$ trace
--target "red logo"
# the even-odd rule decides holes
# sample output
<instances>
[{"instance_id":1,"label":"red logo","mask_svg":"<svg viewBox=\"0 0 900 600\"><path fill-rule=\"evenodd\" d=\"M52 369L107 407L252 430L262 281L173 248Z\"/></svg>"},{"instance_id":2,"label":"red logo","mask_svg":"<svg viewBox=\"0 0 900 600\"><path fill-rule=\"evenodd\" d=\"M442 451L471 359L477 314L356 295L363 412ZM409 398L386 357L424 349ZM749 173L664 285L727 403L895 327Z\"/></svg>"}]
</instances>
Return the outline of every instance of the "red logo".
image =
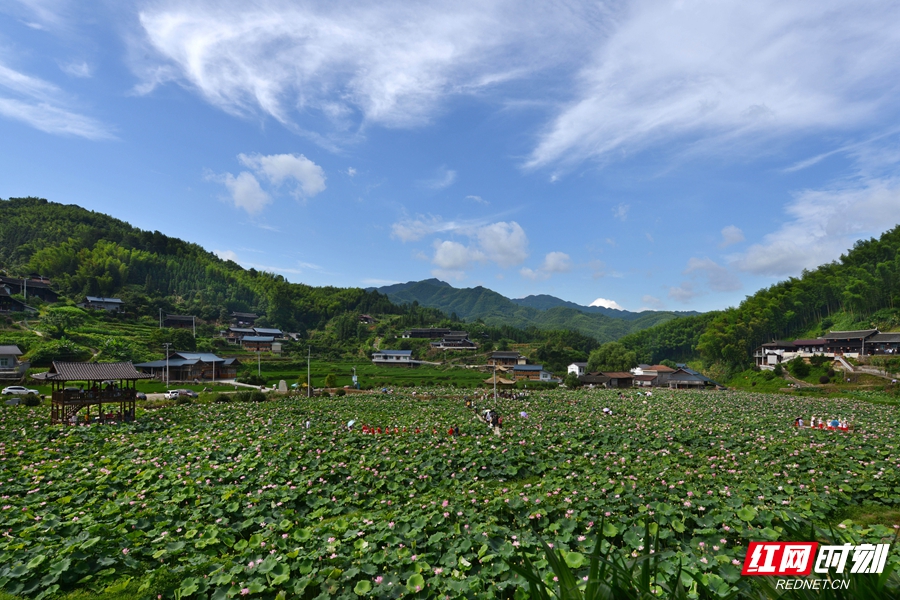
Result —
<instances>
[{"instance_id":1,"label":"red logo","mask_svg":"<svg viewBox=\"0 0 900 600\"><path fill-rule=\"evenodd\" d=\"M741 574L747 576L808 576L812 571L817 542L750 542Z\"/></svg>"}]
</instances>

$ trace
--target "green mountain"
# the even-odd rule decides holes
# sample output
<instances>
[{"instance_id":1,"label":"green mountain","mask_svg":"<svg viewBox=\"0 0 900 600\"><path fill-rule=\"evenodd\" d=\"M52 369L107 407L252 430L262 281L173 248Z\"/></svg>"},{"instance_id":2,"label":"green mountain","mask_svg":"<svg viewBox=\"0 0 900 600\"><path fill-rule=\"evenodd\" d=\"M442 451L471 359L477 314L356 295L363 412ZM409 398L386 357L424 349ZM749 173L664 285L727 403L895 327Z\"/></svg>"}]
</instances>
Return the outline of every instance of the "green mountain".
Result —
<instances>
[{"instance_id":1,"label":"green mountain","mask_svg":"<svg viewBox=\"0 0 900 600\"><path fill-rule=\"evenodd\" d=\"M649 311L635 312L619 309L610 308L598 306L586 306L567 301L545 294L538 295L530 295L524 298L518 299L511 299L512 302L522 306L526 306L540 310L547 310L552 308L561 307L569 308L588 313L595 313L604 314L611 317L629 320L637 320L643 316L647 316L647 312L657 312L655 311ZM672 313L681 316L695 316L701 314L695 311L672 311Z\"/></svg>"},{"instance_id":2,"label":"green mountain","mask_svg":"<svg viewBox=\"0 0 900 600\"><path fill-rule=\"evenodd\" d=\"M393 302L399 304L414 304L433 308L469 321L482 320L486 325L522 328L532 327L549 330L568 329L580 332L602 342L612 341L631 333L690 314L658 311L649 311L638 313L608 309L591 310L599 307L585 307L548 296L534 296L521 300L512 300L492 290L482 287L458 289L436 278L370 289L386 295ZM548 308L539 308L528 304L544 305ZM626 314L612 316L607 311Z\"/></svg>"},{"instance_id":3,"label":"green mountain","mask_svg":"<svg viewBox=\"0 0 900 600\"><path fill-rule=\"evenodd\" d=\"M0 268L11 274L35 273L51 278L56 289L71 300L80 300L86 295L122 297L132 316L156 316L159 310L197 316L209 321L226 321L229 311L255 312L265 316L260 323L298 332L322 328L334 317L349 311L399 314L404 312L381 293L354 288L315 287L287 282L282 276L243 268L231 261L224 261L201 247L160 233L140 230L120 220L73 205L63 205L36 198L12 198L0 201Z\"/></svg>"}]
</instances>

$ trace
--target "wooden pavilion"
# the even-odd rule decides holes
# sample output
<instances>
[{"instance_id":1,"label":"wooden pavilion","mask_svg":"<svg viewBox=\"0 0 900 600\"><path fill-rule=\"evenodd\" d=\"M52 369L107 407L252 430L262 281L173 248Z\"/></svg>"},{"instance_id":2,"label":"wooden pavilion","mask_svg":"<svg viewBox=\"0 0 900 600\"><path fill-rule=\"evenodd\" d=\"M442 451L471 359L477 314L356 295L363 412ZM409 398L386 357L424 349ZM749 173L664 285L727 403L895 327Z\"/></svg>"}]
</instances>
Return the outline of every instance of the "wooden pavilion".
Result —
<instances>
[{"instance_id":1,"label":"wooden pavilion","mask_svg":"<svg viewBox=\"0 0 900 600\"><path fill-rule=\"evenodd\" d=\"M109 363L90 363L54 361L48 372L32 375L32 379L50 383L52 387L51 424L65 424L69 425L114 422L129 422L135 419L136 391L136 381L152 377L137 371L131 362ZM78 382L84 382L77 387L67 385Z\"/></svg>"}]
</instances>

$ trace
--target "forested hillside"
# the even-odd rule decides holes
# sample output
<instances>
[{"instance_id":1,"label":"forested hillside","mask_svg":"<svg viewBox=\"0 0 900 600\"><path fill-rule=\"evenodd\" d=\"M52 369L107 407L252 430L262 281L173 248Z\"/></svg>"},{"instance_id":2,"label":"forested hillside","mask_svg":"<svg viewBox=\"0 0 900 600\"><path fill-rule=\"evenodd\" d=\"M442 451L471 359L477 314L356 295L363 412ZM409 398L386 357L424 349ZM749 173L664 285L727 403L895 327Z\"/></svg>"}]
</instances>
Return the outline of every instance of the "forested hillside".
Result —
<instances>
[{"instance_id":1,"label":"forested hillside","mask_svg":"<svg viewBox=\"0 0 900 600\"><path fill-rule=\"evenodd\" d=\"M702 357L708 365L717 364L732 372L752 365L752 353L760 344L776 339L814 338L833 330L876 327L885 332L900 329L900 225L882 235L879 239L861 240L838 260L761 290L746 299L738 307L674 321L624 337L620 343L636 352L640 361L657 362L662 359L685 360Z\"/></svg>"},{"instance_id":2,"label":"forested hillside","mask_svg":"<svg viewBox=\"0 0 900 600\"><path fill-rule=\"evenodd\" d=\"M74 298L85 295L122 296L131 312L155 315L158 308L192 314L207 320L219 320L230 311L252 311L266 315L263 322L292 332L324 327L328 320L345 311L397 313L402 311L381 294L356 288L314 287L286 282L282 276L242 268L234 262L224 261L197 245L166 236L159 232L142 231L122 221L72 205L63 205L36 198L14 198L0 202L0 266L14 273L37 273L51 278L59 291Z\"/></svg>"}]
</instances>

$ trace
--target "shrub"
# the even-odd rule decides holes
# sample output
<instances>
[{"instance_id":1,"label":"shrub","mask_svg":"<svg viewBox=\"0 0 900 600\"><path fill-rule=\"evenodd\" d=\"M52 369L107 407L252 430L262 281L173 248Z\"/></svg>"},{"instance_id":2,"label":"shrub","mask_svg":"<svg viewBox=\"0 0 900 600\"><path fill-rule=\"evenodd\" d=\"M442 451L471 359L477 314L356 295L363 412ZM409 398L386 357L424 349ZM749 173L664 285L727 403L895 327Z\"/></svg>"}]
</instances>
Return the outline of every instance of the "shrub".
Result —
<instances>
[{"instance_id":1,"label":"shrub","mask_svg":"<svg viewBox=\"0 0 900 600\"><path fill-rule=\"evenodd\" d=\"M345 396L346 395L346 391L343 389L338 389L336 392L336 396L341 397Z\"/></svg>"},{"instance_id":2,"label":"shrub","mask_svg":"<svg viewBox=\"0 0 900 600\"><path fill-rule=\"evenodd\" d=\"M833 378L836 374L833 368L829 368L827 372L828 377Z\"/></svg>"},{"instance_id":3,"label":"shrub","mask_svg":"<svg viewBox=\"0 0 900 600\"><path fill-rule=\"evenodd\" d=\"M826 375L823 375L819 377L819 383L822 384L827 384L830 382L830 378Z\"/></svg>"},{"instance_id":4,"label":"shrub","mask_svg":"<svg viewBox=\"0 0 900 600\"><path fill-rule=\"evenodd\" d=\"M814 367L819 367L829 361L824 355L820 354L813 354L809 359L809 364Z\"/></svg>"},{"instance_id":5,"label":"shrub","mask_svg":"<svg viewBox=\"0 0 900 600\"><path fill-rule=\"evenodd\" d=\"M774 371L766 370L767 371L762 371L761 376L765 381L770 381L775 379L776 375Z\"/></svg>"},{"instance_id":6,"label":"shrub","mask_svg":"<svg viewBox=\"0 0 900 600\"><path fill-rule=\"evenodd\" d=\"M249 402L251 398L251 392L247 391L241 391L233 394L234 401L241 402Z\"/></svg>"},{"instance_id":7,"label":"shrub","mask_svg":"<svg viewBox=\"0 0 900 600\"><path fill-rule=\"evenodd\" d=\"M26 406L39 406L41 403L41 399L37 395L29 393L22 400L22 404Z\"/></svg>"},{"instance_id":8,"label":"shrub","mask_svg":"<svg viewBox=\"0 0 900 600\"><path fill-rule=\"evenodd\" d=\"M781 377L785 374L783 368L781 364L778 364L774 367L773 372L776 377Z\"/></svg>"},{"instance_id":9,"label":"shrub","mask_svg":"<svg viewBox=\"0 0 900 600\"><path fill-rule=\"evenodd\" d=\"M232 398L228 395L223 393L220 393L215 397L214 402L217 403L227 403L232 401Z\"/></svg>"},{"instance_id":10,"label":"shrub","mask_svg":"<svg viewBox=\"0 0 900 600\"><path fill-rule=\"evenodd\" d=\"M793 376L801 379L810 375L810 366L800 356L791 361L789 367L790 371Z\"/></svg>"},{"instance_id":11,"label":"shrub","mask_svg":"<svg viewBox=\"0 0 900 600\"><path fill-rule=\"evenodd\" d=\"M254 402L263 402L267 400L267 395L260 391L252 391L249 396L249 401Z\"/></svg>"},{"instance_id":12,"label":"shrub","mask_svg":"<svg viewBox=\"0 0 900 600\"><path fill-rule=\"evenodd\" d=\"M261 386L266 385L267 381L266 378L256 374L245 374L240 377L236 378L239 383L243 383L251 385Z\"/></svg>"},{"instance_id":13,"label":"shrub","mask_svg":"<svg viewBox=\"0 0 900 600\"><path fill-rule=\"evenodd\" d=\"M181 405L183 405L190 404L192 400L190 396L184 395L179 395L177 399L176 400L176 404Z\"/></svg>"}]
</instances>

